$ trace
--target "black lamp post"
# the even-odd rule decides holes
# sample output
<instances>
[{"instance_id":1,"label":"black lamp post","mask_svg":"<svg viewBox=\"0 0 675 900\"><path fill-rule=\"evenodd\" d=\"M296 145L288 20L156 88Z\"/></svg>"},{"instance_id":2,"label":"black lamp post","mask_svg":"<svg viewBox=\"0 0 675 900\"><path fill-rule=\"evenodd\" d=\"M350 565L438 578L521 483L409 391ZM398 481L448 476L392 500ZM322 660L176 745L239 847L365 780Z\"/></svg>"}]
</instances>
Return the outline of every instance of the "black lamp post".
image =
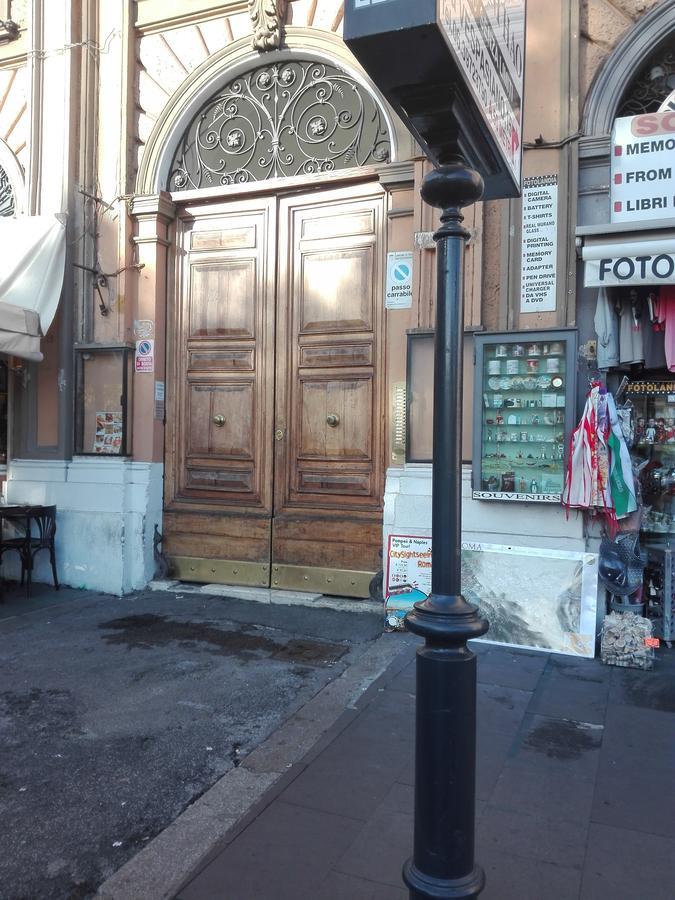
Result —
<instances>
[{"instance_id":1,"label":"black lamp post","mask_svg":"<svg viewBox=\"0 0 675 900\"><path fill-rule=\"evenodd\" d=\"M423 181L422 196L427 203L442 210L441 226L434 236L437 243L437 290L434 383L432 531L432 594L405 617L408 630L425 638L425 644L417 650L417 678L414 854L404 865L403 876L412 900L478 897L485 883L484 872L474 862L476 703L476 658L465 642L486 633L489 625L461 595L462 388L464 327L463 312L463 278L465 243L470 234L462 225L462 208L480 200L484 189L481 176L460 161L434 169Z\"/></svg>"}]
</instances>

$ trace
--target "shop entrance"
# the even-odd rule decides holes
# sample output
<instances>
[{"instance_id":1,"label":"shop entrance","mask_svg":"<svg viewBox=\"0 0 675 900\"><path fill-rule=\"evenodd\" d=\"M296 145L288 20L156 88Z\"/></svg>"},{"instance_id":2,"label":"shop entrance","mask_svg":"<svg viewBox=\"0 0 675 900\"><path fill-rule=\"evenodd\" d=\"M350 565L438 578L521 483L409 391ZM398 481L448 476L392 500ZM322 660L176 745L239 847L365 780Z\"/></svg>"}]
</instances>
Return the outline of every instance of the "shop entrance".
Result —
<instances>
[{"instance_id":1,"label":"shop entrance","mask_svg":"<svg viewBox=\"0 0 675 900\"><path fill-rule=\"evenodd\" d=\"M169 325L164 547L176 577L185 580L306 590L367 597L369 580L380 567L382 483L382 332L384 192L376 183L333 190L184 207L176 223L176 301Z\"/></svg>"}]
</instances>

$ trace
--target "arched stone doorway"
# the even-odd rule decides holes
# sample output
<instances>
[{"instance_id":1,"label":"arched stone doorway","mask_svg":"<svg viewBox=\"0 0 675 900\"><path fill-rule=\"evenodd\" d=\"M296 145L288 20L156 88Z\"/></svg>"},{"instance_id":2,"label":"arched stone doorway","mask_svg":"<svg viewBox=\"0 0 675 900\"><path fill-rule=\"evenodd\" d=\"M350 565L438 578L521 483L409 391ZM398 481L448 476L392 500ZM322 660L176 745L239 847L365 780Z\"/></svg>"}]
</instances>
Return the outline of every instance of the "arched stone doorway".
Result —
<instances>
[{"instance_id":1,"label":"arched stone doorway","mask_svg":"<svg viewBox=\"0 0 675 900\"><path fill-rule=\"evenodd\" d=\"M186 580L256 585L365 597L380 560L384 466L384 363L383 296L386 197L376 174L396 153L396 138L387 111L362 78L339 59L322 57L315 49L298 46L237 64L208 92L203 85L172 124L163 123L165 142L149 150L151 158L139 176L170 191L175 218L171 239L176 252L175 283L167 307L167 410L165 467L164 548L175 575Z\"/></svg>"}]
</instances>

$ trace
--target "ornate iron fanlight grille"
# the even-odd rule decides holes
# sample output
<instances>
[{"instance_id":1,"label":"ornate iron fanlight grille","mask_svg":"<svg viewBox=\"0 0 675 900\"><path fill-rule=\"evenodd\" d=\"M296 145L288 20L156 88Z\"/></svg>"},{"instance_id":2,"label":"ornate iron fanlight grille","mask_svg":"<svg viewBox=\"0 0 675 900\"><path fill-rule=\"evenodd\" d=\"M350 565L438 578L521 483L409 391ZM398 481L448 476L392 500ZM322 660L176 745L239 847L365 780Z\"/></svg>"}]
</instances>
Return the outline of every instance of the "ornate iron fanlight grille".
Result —
<instances>
[{"instance_id":1,"label":"ornate iron fanlight grille","mask_svg":"<svg viewBox=\"0 0 675 900\"><path fill-rule=\"evenodd\" d=\"M261 181L272 178L319 173L389 161L391 143L384 116L374 100L363 87L348 74L323 62L293 60L264 65L234 79L205 103L184 134L171 165L168 189L174 191Z\"/></svg>"},{"instance_id":2,"label":"ornate iron fanlight grille","mask_svg":"<svg viewBox=\"0 0 675 900\"><path fill-rule=\"evenodd\" d=\"M646 113L658 112L664 102L675 89L675 39L671 39L659 51L649 58L624 96L617 112L617 117L640 115Z\"/></svg>"},{"instance_id":3,"label":"ornate iron fanlight grille","mask_svg":"<svg viewBox=\"0 0 675 900\"><path fill-rule=\"evenodd\" d=\"M14 215L16 206L14 192L6 172L1 166L0 168L0 216L10 216Z\"/></svg>"}]
</instances>

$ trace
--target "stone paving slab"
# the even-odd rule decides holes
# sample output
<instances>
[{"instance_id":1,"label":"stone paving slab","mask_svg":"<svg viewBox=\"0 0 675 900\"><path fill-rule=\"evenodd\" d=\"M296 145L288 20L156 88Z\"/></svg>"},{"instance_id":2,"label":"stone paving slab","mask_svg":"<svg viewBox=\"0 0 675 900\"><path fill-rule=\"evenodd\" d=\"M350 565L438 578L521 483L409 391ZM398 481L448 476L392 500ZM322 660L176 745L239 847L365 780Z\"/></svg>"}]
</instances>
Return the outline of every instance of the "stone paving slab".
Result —
<instances>
[{"instance_id":1,"label":"stone paving slab","mask_svg":"<svg viewBox=\"0 0 675 900\"><path fill-rule=\"evenodd\" d=\"M654 672L619 671L598 662L513 651L493 646L479 650L476 858L486 871L488 885L481 896L490 900L616 900L671 900L675 878L674 784L675 712L670 706L675 668L671 651L661 649ZM414 651L411 646L396 673L388 672L367 692L354 717L278 790L265 797L224 841L224 847L186 881L175 900L278 900L285 897L335 900L404 900L408 895L401 882L401 866L412 850L414 824L413 791Z\"/></svg>"}]
</instances>

